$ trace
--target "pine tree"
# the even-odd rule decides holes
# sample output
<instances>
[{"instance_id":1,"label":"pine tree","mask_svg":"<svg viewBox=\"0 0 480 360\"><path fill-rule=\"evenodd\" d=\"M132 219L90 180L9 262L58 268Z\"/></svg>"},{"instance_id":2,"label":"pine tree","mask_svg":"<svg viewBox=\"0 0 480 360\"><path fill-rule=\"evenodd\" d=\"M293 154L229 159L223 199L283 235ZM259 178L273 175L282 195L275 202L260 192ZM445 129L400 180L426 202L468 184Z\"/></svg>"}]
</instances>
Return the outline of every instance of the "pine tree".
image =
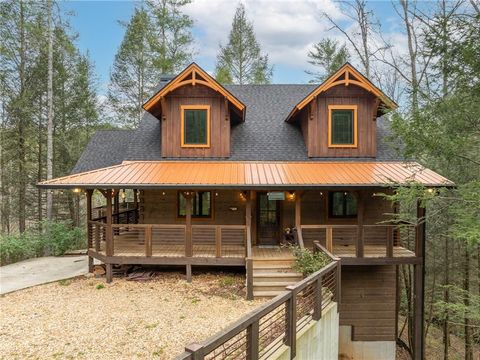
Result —
<instances>
[{"instance_id":1,"label":"pine tree","mask_svg":"<svg viewBox=\"0 0 480 360\"><path fill-rule=\"evenodd\" d=\"M269 64L268 55L261 53L260 46L255 36L253 25L247 18L244 5L240 4L237 8L233 19L232 26L229 36L229 41L227 45L221 46L217 59L215 74L216 79L222 83L249 84L262 84L269 83L272 77L273 69Z\"/></svg>"},{"instance_id":2,"label":"pine tree","mask_svg":"<svg viewBox=\"0 0 480 360\"><path fill-rule=\"evenodd\" d=\"M128 24L124 24L126 31L124 38L116 55L110 77L110 83L108 91L108 97L110 105L116 116L114 120L128 127L135 127L140 121L143 114L142 104L152 95L153 89L160 75L153 65L154 53L152 49L153 35L151 30L153 26L148 13L144 8L136 8L133 15Z\"/></svg>"},{"instance_id":3,"label":"pine tree","mask_svg":"<svg viewBox=\"0 0 480 360\"><path fill-rule=\"evenodd\" d=\"M152 48L155 55L153 59L153 66L162 74L170 74L178 72L183 69L192 58L193 51L191 47L193 40L191 29L193 25L193 21L188 15L181 13L181 8L190 3L192 0L152 0L148 2L149 11L152 15L151 19L153 36Z\"/></svg>"},{"instance_id":4,"label":"pine tree","mask_svg":"<svg viewBox=\"0 0 480 360\"><path fill-rule=\"evenodd\" d=\"M313 79L309 82L316 83L322 82L327 78L334 73L345 63L350 59L350 55L345 45L340 46L337 41L329 39L325 39L313 45L313 49L308 52L309 63L317 68L321 68L321 71L306 71L306 73L313 76Z\"/></svg>"}]
</instances>

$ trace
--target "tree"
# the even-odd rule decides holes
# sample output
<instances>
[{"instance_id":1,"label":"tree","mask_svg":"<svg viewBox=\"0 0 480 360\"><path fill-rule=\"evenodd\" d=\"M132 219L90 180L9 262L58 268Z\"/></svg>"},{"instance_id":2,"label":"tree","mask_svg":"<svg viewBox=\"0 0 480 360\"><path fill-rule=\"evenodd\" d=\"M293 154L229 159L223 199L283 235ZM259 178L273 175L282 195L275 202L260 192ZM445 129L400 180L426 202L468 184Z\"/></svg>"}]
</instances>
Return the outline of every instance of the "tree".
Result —
<instances>
[{"instance_id":1,"label":"tree","mask_svg":"<svg viewBox=\"0 0 480 360\"><path fill-rule=\"evenodd\" d=\"M186 15L181 13L180 9L191 1L189 0L161 0L157 1L149 1L146 5L135 9L133 14L128 23L122 23L126 30L124 37L116 55L110 77L108 96L110 106L115 115L113 121L128 127L134 127L140 122L143 115L142 105L153 93L160 80L162 74L177 72L184 67L191 58L192 52L190 48L193 39L191 35L192 20Z\"/></svg>"},{"instance_id":2,"label":"tree","mask_svg":"<svg viewBox=\"0 0 480 360\"><path fill-rule=\"evenodd\" d=\"M47 135L47 180L53 179L53 137L54 123L53 100L53 41L54 37L53 20L53 4L52 0L47 1L48 11L47 9L48 16L48 67L47 96L48 112ZM53 194L51 190L47 190L47 195L46 214L48 220L52 220Z\"/></svg>"},{"instance_id":3,"label":"tree","mask_svg":"<svg viewBox=\"0 0 480 360\"><path fill-rule=\"evenodd\" d=\"M128 24L124 24L126 31L123 39L114 61L113 68L110 75L110 83L108 91L108 99L111 107L116 116L114 120L128 127L135 127L140 121L143 114L142 104L152 95L153 90L159 79L159 74L157 70L153 65L153 60L155 56L152 46L153 39L151 30L153 26L148 13L144 8L136 8L133 15Z\"/></svg>"},{"instance_id":4,"label":"tree","mask_svg":"<svg viewBox=\"0 0 480 360\"><path fill-rule=\"evenodd\" d=\"M372 11L367 9L367 4L365 0L356 0L352 1L340 1L341 11L347 18L349 18L353 25L352 29L348 30L343 27L326 13L322 13L332 25L332 28L337 30L343 34L362 64L367 78L371 79L371 65L372 57L379 49L372 45L373 41L372 37L378 30L378 23L376 20Z\"/></svg>"},{"instance_id":5,"label":"tree","mask_svg":"<svg viewBox=\"0 0 480 360\"><path fill-rule=\"evenodd\" d=\"M232 23L232 28L229 34L229 40L228 44L224 46L220 45L220 50L217 59L215 74L216 79L222 83L249 84L262 84L269 83L271 80L273 69L269 64L268 55L261 53L260 45L256 39L252 23L248 21L244 5L240 4L237 8Z\"/></svg>"},{"instance_id":6,"label":"tree","mask_svg":"<svg viewBox=\"0 0 480 360\"><path fill-rule=\"evenodd\" d=\"M181 8L191 3L191 0L152 0L148 2L149 11L152 15L151 21L152 25L153 39L152 46L155 56L153 59L153 66L162 74L169 74L179 72L191 60L193 52L191 46L193 42L191 31L193 25L193 21L188 15L181 13Z\"/></svg>"},{"instance_id":7,"label":"tree","mask_svg":"<svg viewBox=\"0 0 480 360\"><path fill-rule=\"evenodd\" d=\"M313 76L313 79L309 82L315 82L320 83L334 73L345 63L350 59L350 55L345 45L339 45L338 41L328 39L324 39L313 46L313 49L308 52L309 63L316 67L321 69L321 71L305 71L309 74Z\"/></svg>"}]
</instances>

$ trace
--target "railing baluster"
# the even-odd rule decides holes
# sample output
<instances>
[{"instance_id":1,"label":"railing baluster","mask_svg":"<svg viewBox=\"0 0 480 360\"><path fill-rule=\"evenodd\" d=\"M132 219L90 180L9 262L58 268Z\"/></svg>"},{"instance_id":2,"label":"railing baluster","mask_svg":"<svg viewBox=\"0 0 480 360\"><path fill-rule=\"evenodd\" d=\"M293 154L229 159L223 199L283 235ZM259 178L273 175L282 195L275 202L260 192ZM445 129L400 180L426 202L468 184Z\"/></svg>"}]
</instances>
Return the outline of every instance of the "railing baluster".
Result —
<instances>
[{"instance_id":1,"label":"railing baluster","mask_svg":"<svg viewBox=\"0 0 480 360\"><path fill-rule=\"evenodd\" d=\"M329 226L329 227L326 228L326 247L329 252L333 252L333 228Z\"/></svg>"},{"instance_id":2,"label":"railing baluster","mask_svg":"<svg viewBox=\"0 0 480 360\"><path fill-rule=\"evenodd\" d=\"M222 257L222 229L220 225L217 225L215 228L215 251L217 259Z\"/></svg>"},{"instance_id":3,"label":"railing baluster","mask_svg":"<svg viewBox=\"0 0 480 360\"><path fill-rule=\"evenodd\" d=\"M320 275L318 279L316 280L315 285L314 303L313 316L312 315L313 320L320 320L322 316L322 283L323 275Z\"/></svg>"},{"instance_id":4,"label":"railing baluster","mask_svg":"<svg viewBox=\"0 0 480 360\"><path fill-rule=\"evenodd\" d=\"M286 303L286 345L290 347L290 359L294 359L296 355L296 342L297 312L296 300L297 295L297 291L295 286L291 285L286 287L286 291L290 291L290 297Z\"/></svg>"},{"instance_id":5,"label":"railing baluster","mask_svg":"<svg viewBox=\"0 0 480 360\"><path fill-rule=\"evenodd\" d=\"M100 251L100 226L99 224L95 224L95 251L98 252Z\"/></svg>"},{"instance_id":6,"label":"railing baluster","mask_svg":"<svg viewBox=\"0 0 480 360\"><path fill-rule=\"evenodd\" d=\"M150 225L145 227L144 240L145 238L145 248L147 258L152 256L152 225Z\"/></svg>"},{"instance_id":7,"label":"railing baluster","mask_svg":"<svg viewBox=\"0 0 480 360\"><path fill-rule=\"evenodd\" d=\"M257 320L247 327L247 357L246 355L247 360L258 360L259 358L259 321Z\"/></svg>"},{"instance_id":8,"label":"railing baluster","mask_svg":"<svg viewBox=\"0 0 480 360\"><path fill-rule=\"evenodd\" d=\"M387 232L386 251L386 257L393 257L393 227L389 225L387 225Z\"/></svg>"}]
</instances>

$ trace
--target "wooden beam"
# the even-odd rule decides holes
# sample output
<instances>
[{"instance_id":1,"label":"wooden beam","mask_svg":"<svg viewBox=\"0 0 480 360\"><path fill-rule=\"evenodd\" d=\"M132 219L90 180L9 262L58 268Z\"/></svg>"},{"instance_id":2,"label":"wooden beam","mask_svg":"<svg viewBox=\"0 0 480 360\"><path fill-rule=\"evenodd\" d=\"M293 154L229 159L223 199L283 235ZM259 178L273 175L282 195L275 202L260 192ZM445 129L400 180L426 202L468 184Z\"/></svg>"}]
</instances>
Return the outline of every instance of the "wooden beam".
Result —
<instances>
[{"instance_id":1,"label":"wooden beam","mask_svg":"<svg viewBox=\"0 0 480 360\"><path fill-rule=\"evenodd\" d=\"M386 256L390 258L393 257L393 249L394 245L393 240L393 232L394 230L392 226L387 226L386 230L387 230L386 249Z\"/></svg>"},{"instance_id":2,"label":"wooden beam","mask_svg":"<svg viewBox=\"0 0 480 360\"><path fill-rule=\"evenodd\" d=\"M144 232L145 240L145 253L147 257L151 257L152 255L152 225L145 227L145 234Z\"/></svg>"},{"instance_id":3,"label":"wooden beam","mask_svg":"<svg viewBox=\"0 0 480 360\"><path fill-rule=\"evenodd\" d=\"M106 281L107 283L111 283L113 279L113 268L111 263L107 263L106 265L105 263L106 269Z\"/></svg>"},{"instance_id":4,"label":"wooden beam","mask_svg":"<svg viewBox=\"0 0 480 360\"><path fill-rule=\"evenodd\" d=\"M193 255L192 229L192 192L187 191L182 193L186 200L186 209L185 213L186 213L185 219L186 229L186 238L185 245L186 243L185 253L186 257L192 257Z\"/></svg>"},{"instance_id":5,"label":"wooden beam","mask_svg":"<svg viewBox=\"0 0 480 360\"><path fill-rule=\"evenodd\" d=\"M425 235L425 222L426 210L423 206L422 208L419 199L417 202L417 222L416 233L415 252L416 256L421 257L425 256L424 255Z\"/></svg>"},{"instance_id":6,"label":"wooden beam","mask_svg":"<svg viewBox=\"0 0 480 360\"><path fill-rule=\"evenodd\" d=\"M249 256L246 260L246 274L247 300L252 300L254 299L253 286L253 259Z\"/></svg>"},{"instance_id":7,"label":"wooden beam","mask_svg":"<svg viewBox=\"0 0 480 360\"><path fill-rule=\"evenodd\" d=\"M252 324L247 327L247 350L246 359L249 360L258 360L259 358L259 321L254 321Z\"/></svg>"},{"instance_id":8,"label":"wooden beam","mask_svg":"<svg viewBox=\"0 0 480 360\"><path fill-rule=\"evenodd\" d=\"M301 198L304 192L298 191L295 194L295 226L297 230L298 240L298 244L300 248L304 248L303 236L301 226Z\"/></svg>"},{"instance_id":9,"label":"wooden beam","mask_svg":"<svg viewBox=\"0 0 480 360\"><path fill-rule=\"evenodd\" d=\"M413 351L415 360L419 360L424 358L424 294L425 290L424 286L425 278L425 271L423 260L422 264L414 265L414 278L415 280L414 287L414 347ZM421 206L420 200L417 200L417 221L416 236L415 253L417 257L423 259L425 252L425 239L426 229L425 225L426 209Z\"/></svg>"},{"instance_id":10,"label":"wooden beam","mask_svg":"<svg viewBox=\"0 0 480 360\"><path fill-rule=\"evenodd\" d=\"M364 233L363 229L364 221L364 202L365 198L362 191L358 191L356 195L357 195L357 231L356 254L356 258L360 258L364 257Z\"/></svg>"},{"instance_id":11,"label":"wooden beam","mask_svg":"<svg viewBox=\"0 0 480 360\"><path fill-rule=\"evenodd\" d=\"M89 223L92 219L92 200L93 190L91 189L87 189L86 192L86 196L87 218L87 247L88 249L93 248L93 243L92 239L93 235L93 229L92 229L90 224ZM93 273L93 265L94 265L93 261L93 257L89 256L88 259L88 269L89 273Z\"/></svg>"},{"instance_id":12,"label":"wooden beam","mask_svg":"<svg viewBox=\"0 0 480 360\"><path fill-rule=\"evenodd\" d=\"M333 253L333 227L329 226L325 229L326 231L326 249L331 253Z\"/></svg>"},{"instance_id":13,"label":"wooden beam","mask_svg":"<svg viewBox=\"0 0 480 360\"><path fill-rule=\"evenodd\" d=\"M252 192L250 191L251 192L247 192L246 200L245 213L245 220L247 236L247 243L246 256L251 258L252 254L252 241L251 243L252 235Z\"/></svg>"},{"instance_id":14,"label":"wooden beam","mask_svg":"<svg viewBox=\"0 0 480 360\"><path fill-rule=\"evenodd\" d=\"M187 282L191 283L192 281L192 266L191 264L187 264L186 267L186 278Z\"/></svg>"},{"instance_id":15,"label":"wooden beam","mask_svg":"<svg viewBox=\"0 0 480 360\"><path fill-rule=\"evenodd\" d=\"M106 198L106 256L113 256L114 250L113 242L112 219L112 197L113 193L112 190L107 190L103 193Z\"/></svg>"}]
</instances>

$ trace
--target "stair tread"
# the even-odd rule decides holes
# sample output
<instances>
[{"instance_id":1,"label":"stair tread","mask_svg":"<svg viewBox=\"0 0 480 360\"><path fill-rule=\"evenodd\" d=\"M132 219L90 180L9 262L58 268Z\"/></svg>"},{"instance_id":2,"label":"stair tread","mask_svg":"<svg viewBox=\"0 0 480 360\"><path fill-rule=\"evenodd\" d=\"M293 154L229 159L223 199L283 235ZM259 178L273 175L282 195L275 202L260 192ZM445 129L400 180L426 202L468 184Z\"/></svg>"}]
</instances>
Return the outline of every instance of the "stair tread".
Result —
<instances>
[{"instance_id":1,"label":"stair tread","mask_svg":"<svg viewBox=\"0 0 480 360\"><path fill-rule=\"evenodd\" d=\"M253 269L291 269L292 267L291 265L285 264L276 265L266 264L253 264Z\"/></svg>"},{"instance_id":2,"label":"stair tread","mask_svg":"<svg viewBox=\"0 0 480 360\"><path fill-rule=\"evenodd\" d=\"M296 283L295 281L291 281L289 278L289 280L283 281L265 282L258 282L253 284L254 289L256 286L259 287L265 287L282 286L286 286L291 285Z\"/></svg>"},{"instance_id":3,"label":"stair tread","mask_svg":"<svg viewBox=\"0 0 480 360\"><path fill-rule=\"evenodd\" d=\"M253 274L254 279L256 277L303 277L301 273L293 272L294 271L288 272L258 272L254 271Z\"/></svg>"},{"instance_id":4,"label":"stair tread","mask_svg":"<svg viewBox=\"0 0 480 360\"><path fill-rule=\"evenodd\" d=\"M278 295L284 291L282 290L271 290L255 291L254 289L254 296L257 297L274 297Z\"/></svg>"}]
</instances>

